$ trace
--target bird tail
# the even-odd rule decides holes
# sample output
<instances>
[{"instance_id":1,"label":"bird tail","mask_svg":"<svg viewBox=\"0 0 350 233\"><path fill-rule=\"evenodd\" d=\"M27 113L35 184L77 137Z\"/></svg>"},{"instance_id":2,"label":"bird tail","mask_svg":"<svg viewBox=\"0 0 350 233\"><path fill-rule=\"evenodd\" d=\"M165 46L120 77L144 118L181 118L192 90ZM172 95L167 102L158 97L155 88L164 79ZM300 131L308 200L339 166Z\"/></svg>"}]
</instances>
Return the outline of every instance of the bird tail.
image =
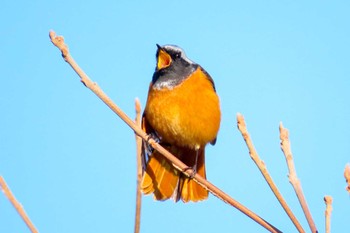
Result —
<instances>
[{"instance_id":1,"label":"bird tail","mask_svg":"<svg viewBox=\"0 0 350 233\"><path fill-rule=\"evenodd\" d=\"M149 158L142 180L141 189L144 194L154 193L154 198L157 200L165 200L172 198L176 201L182 199L183 202L187 202L191 201L195 202L207 199L208 195L208 191L198 184L192 179L183 174L174 167L170 161L156 151L153 151L152 155ZM196 151L188 149L170 147L170 151L189 167L194 167L196 160ZM204 149L198 151L197 169L197 173L203 177L206 178L204 159Z\"/></svg>"}]
</instances>

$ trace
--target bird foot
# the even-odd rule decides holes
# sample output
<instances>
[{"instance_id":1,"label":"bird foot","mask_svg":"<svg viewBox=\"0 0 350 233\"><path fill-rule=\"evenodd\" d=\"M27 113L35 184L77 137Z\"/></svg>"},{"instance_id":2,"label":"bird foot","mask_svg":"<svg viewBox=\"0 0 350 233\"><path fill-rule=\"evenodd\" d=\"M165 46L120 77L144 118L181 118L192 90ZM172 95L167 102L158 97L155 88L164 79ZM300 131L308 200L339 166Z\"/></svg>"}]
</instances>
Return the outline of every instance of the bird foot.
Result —
<instances>
[{"instance_id":1,"label":"bird foot","mask_svg":"<svg viewBox=\"0 0 350 233\"><path fill-rule=\"evenodd\" d=\"M147 150L148 152L152 152L153 151L153 147L151 146L149 142L150 140L154 140L156 143L160 143L161 142L161 138L155 133L152 133L148 134L146 141L147 146Z\"/></svg>"},{"instance_id":2,"label":"bird foot","mask_svg":"<svg viewBox=\"0 0 350 233\"><path fill-rule=\"evenodd\" d=\"M161 139L162 138L155 133L151 133L149 134L148 135L146 141L149 145L149 142L152 138L156 143L160 143Z\"/></svg>"},{"instance_id":3,"label":"bird foot","mask_svg":"<svg viewBox=\"0 0 350 233\"><path fill-rule=\"evenodd\" d=\"M189 170L190 170L189 178L192 179L194 178L197 172L197 166L193 166L195 167L188 167L183 170L183 172L185 172Z\"/></svg>"}]
</instances>

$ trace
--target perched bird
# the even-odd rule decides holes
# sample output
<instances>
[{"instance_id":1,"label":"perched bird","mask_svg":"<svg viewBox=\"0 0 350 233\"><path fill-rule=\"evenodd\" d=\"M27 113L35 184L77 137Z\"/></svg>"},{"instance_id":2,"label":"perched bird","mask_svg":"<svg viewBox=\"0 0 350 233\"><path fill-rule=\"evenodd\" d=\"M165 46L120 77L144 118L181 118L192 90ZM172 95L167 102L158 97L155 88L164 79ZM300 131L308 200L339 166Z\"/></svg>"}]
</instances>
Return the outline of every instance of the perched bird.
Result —
<instances>
[{"instance_id":1,"label":"perched bird","mask_svg":"<svg viewBox=\"0 0 350 233\"><path fill-rule=\"evenodd\" d=\"M183 50L176 46L172 45L158 46L156 55L157 61L156 68L150 86L145 110L143 114L142 125L145 132L159 140L161 145L167 149L190 168L203 177L206 177L205 166L205 147L207 143L215 144L220 125L221 116L219 98L216 92L213 80L207 72L199 65L187 58ZM156 151L149 150L145 149L143 153L144 158L148 157L148 161L145 165L141 187L143 193L148 194L153 193L156 200L165 200L172 198L176 201L182 199L183 202L193 201L194 202L207 199L208 195L208 191L191 179L175 169L171 162ZM143 148L147 148L146 144Z\"/></svg>"}]
</instances>

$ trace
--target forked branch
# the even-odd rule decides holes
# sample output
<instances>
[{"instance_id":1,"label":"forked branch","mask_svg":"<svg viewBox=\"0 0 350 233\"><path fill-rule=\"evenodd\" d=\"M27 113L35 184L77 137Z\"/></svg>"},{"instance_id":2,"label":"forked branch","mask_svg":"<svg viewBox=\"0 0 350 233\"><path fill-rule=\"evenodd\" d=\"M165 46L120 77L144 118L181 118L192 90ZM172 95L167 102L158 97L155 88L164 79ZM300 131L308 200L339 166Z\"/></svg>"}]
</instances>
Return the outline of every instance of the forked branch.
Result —
<instances>
[{"instance_id":1,"label":"forked branch","mask_svg":"<svg viewBox=\"0 0 350 233\"><path fill-rule=\"evenodd\" d=\"M242 135L242 136L245 141L248 148L249 152L251 158L255 163L268 184L270 188L285 211L299 232L303 233L305 232L301 225L289 207L287 203L280 192L279 191L277 187L269 173L267 168L265 164L260 158L255 148L248 131L246 125L243 115L239 114L237 114L237 124L238 128Z\"/></svg>"}]
</instances>

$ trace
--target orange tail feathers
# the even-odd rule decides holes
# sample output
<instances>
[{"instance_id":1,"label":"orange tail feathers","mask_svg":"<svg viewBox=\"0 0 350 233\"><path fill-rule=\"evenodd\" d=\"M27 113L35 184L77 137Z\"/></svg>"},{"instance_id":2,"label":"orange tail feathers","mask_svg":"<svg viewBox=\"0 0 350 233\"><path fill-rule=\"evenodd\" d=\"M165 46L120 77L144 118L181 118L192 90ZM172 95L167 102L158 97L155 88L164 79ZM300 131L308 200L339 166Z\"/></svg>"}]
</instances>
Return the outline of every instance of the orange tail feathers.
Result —
<instances>
[{"instance_id":1,"label":"orange tail feathers","mask_svg":"<svg viewBox=\"0 0 350 233\"><path fill-rule=\"evenodd\" d=\"M180 172L175 169L167 159L156 151L154 151L150 157L145 171L143 177L141 185L141 189L144 194L148 194L153 193L156 200L164 200L168 199L173 196L174 191L177 187L179 178L179 174Z\"/></svg>"},{"instance_id":2,"label":"orange tail feathers","mask_svg":"<svg viewBox=\"0 0 350 233\"><path fill-rule=\"evenodd\" d=\"M183 174L182 173L180 177L179 188L179 196L181 195L181 199L185 202L191 201L195 202L204 200L208 198L208 190L207 190L197 183L192 179L187 177ZM204 178L206 178L205 164L205 160L204 149L202 149L198 151L197 171L198 174ZM196 151L187 149L183 155L181 159L185 164L191 167L193 167L195 163L196 153Z\"/></svg>"},{"instance_id":3,"label":"orange tail feathers","mask_svg":"<svg viewBox=\"0 0 350 233\"><path fill-rule=\"evenodd\" d=\"M208 191L191 179L182 174L181 172L174 168L170 161L169 161L156 151L154 151L150 157L142 179L141 189L144 194L154 193L154 198L157 200L166 200L173 197L175 201L182 199L183 202L187 202L191 201L195 202L207 199L208 195ZM190 167L194 166L195 160L196 152L192 150L186 149L181 151L181 153L172 153L180 155L179 157L184 163ZM200 150L198 155L197 168L197 173L205 178L204 154L204 150ZM176 152L180 152L178 149Z\"/></svg>"}]
</instances>

